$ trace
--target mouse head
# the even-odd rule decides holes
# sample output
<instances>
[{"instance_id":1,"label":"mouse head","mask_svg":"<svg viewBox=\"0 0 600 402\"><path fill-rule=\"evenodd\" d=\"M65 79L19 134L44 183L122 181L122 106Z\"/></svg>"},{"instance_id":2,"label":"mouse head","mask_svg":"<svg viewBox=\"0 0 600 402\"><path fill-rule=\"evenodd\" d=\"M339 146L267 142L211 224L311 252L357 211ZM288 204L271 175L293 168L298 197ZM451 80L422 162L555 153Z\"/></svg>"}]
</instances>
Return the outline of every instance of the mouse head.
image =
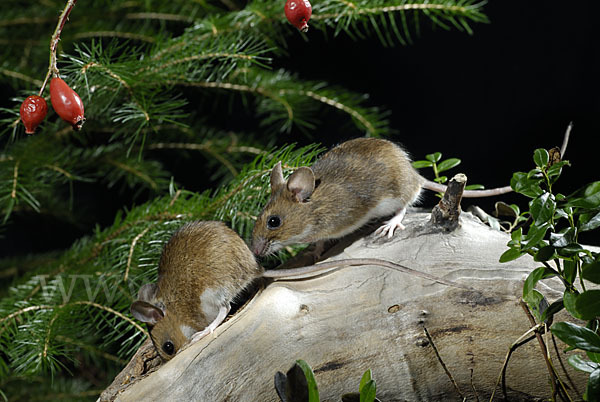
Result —
<instances>
[{"instance_id":1,"label":"mouse head","mask_svg":"<svg viewBox=\"0 0 600 402\"><path fill-rule=\"evenodd\" d=\"M315 189L315 177L313 171L307 167L301 167L291 174L287 181L283 177L281 162L278 162L271 171L270 181L271 191L270 199L255 223L252 236L252 250L256 255L263 256L271 254L287 245L312 241L309 238L312 231L312 218L310 197Z\"/></svg>"},{"instance_id":2,"label":"mouse head","mask_svg":"<svg viewBox=\"0 0 600 402\"><path fill-rule=\"evenodd\" d=\"M149 325L151 338L159 354L163 360L170 360L181 348L188 340L182 331L181 323L178 317L173 313L168 311L163 303L157 300L156 296L158 288L156 284L146 284L141 287L138 294L138 300L134 301L131 306L131 313L137 319Z\"/></svg>"}]
</instances>

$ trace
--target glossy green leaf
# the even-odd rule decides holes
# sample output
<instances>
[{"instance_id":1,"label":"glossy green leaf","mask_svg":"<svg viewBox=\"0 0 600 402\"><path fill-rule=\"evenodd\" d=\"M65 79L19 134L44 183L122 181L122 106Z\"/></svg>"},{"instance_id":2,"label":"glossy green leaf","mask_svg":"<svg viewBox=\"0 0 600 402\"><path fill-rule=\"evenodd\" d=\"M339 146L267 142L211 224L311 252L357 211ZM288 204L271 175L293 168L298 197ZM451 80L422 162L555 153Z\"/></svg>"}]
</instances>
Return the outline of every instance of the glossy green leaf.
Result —
<instances>
[{"instance_id":1,"label":"glossy green leaf","mask_svg":"<svg viewBox=\"0 0 600 402\"><path fill-rule=\"evenodd\" d=\"M541 168L546 167L549 161L549 155L548 151L542 148L541 148L534 150L534 154L533 158L534 162L537 166Z\"/></svg>"},{"instance_id":2,"label":"glossy green leaf","mask_svg":"<svg viewBox=\"0 0 600 402\"><path fill-rule=\"evenodd\" d=\"M551 329L552 333L565 343L576 348L596 353L600 353L600 337L594 332L589 329L567 322L560 322L552 325Z\"/></svg>"},{"instance_id":3,"label":"glossy green leaf","mask_svg":"<svg viewBox=\"0 0 600 402\"><path fill-rule=\"evenodd\" d=\"M521 241L522 237L522 228L518 228L518 229L513 231L511 234L511 239L515 241Z\"/></svg>"},{"instance_id":4,"label":"glossy green leaf","mask_svg":"<svg viewBox=\"0 0 600 402\"><path fill-rule=\"evenodd\" d=\"M557 208L555 211L555 220L557 220L561 218L568 219L569 214L568 213L565 209L561 208ZM569 209L571 208L566 208Z\"/></svg>"},{"instance_id":5,"label":"glossy green leaf","mask_svg":"<svg viewBox=\"0 0 600 402\"><path fill-rule=\"evenodd\" d=\"M528 305L532 313L537 321L542 321L542 315L544 311L548 308L548 304L544 296L540 292L533 288L527 295L522 298Z\"/></svg>"},{"instance_id":6,"label":"glossy green leaf","mask_svg":"<svg viewBox=\"0 0 600 402\"><path fill-rule=\"evenodd\" d=\"M588 382L585 394L588 401L600 401L600 367L591 373Z\"/></svg>"},{"instance_id":7,"label":"glossy green leaf","mask_svg":"<svg viewBox=\"0 0 600 402\"><path fill-rule=\"evenodd\" d=\"M364 385L360 392L360 402L373 402L375 401L376 393L376 386L375 381L371 379Z\"/></svg>"},{"instance_id":8,"label":"glossy green leaf","mask_svg":"<svg viewBox=\"0 0 600 402\"><path fill-rule=\"evenodd\" d=\"M561 161L554 164L547 169L547 175L550 177L555 177L560 176L562 169L565 165L569 165L569 161Z\"/></svg>"},{"instance_id":9,"label":"glossy green leaf","mask_svg":"<svg viewBox=\"0 0 600 402\"><path fill-rule=\"evenodd\" d=\"M529 249L538 246L543 239L549 227L549 223L545 223L541 225L534 225L530 226L527 234L521 244L522 249Z\"/></svg>"},{"instance_id":10,"label":"glossy green leaf","mask_svg":"<svg viewBox=\"0 0 600 402\"><path fill-rule=\"evenodd\" d=\"M570 227L558 233L551 233L549 239L552 246L556 248L561 248L565 247L574 242L575 238L575 234L576 232L574 228Z\"/></svg>"},{"instance_id":11,"label":"glossy green leaf","mask_svg":"<svg viewBox=\"0 0 600 402\"><path fill-rule=\"evenodd\" d=\"M508 262L516 259L520 257L526 253L520 251L520 250L512 248L511 248L507 250L500 256L499 262L504 263L504 262Z\"/></svg>"},{"instance_id":12,"label":"glossy green leaf","mask_svg":"<svg viewBox=\"0 0 600 402\"><path fill-rule=\"evenodd\" d=\"M574 317L577 318L582 319L581 315L577 310L576 303L578 296L578 294L570 292L569 290L565 290L564 294L563 295L563 301L565 309Z\"/></svg>"},{"instance_id":13,"label":"glossy green leaf","mask_svg":"<svg viewBox=\"0 0 600 402\"><path fill-rule=\"evenodd\" d=\"M581 274L583 278L597 284L600 284L600 261L593 261L595 262L584 264L582 266L582 272Z\"/></svg>"},{"instance_id":14,"label":"glossy green leaf","mask_svg":"<svg viewBox=\"0 0 600 402\"><path fill-rule=\"evenodd\" d=\"M359 386L359 391L360 393L365 384L371 380L372 380L372 371L369 369L365 371L360 381Z\"/></svg>"},{"instance_id":15,"label":"glossy green leaf","mask_svg":"<svg viewBox=\"0 0 600 402\"><path fill-rule=\"evenodd\" d=\"M557 300L550 304L550 305L542 314L541 320L545 322L548 322L548 320L553 318L553 315L557 313L563 309L564 307L563 299L562 298Z\"/></svg>"},{"instance_id":16,"label":"glossy green leaf","mask_svg":"<svg viewBox=\"0 0 600 402\"><path fill-rule=\"evenodd\" d=\"M588 320L594 319L595 317L600 316L600 290L596 289L588 290L582 293L577 297L575 305L578 312L579 312L581 319Z\"/></svg>"},{"instance_id":17,"label":"glossy green leaf","mask_svg":"<svg viewBox=\"0 0 600 402\"><path fill-rule=\"evenodd\" d=\"M317 385L312 368L308 364L308 363L303 360L297 360L296 363L302 370L306 378L308 389L308 402L319 402L319 394Z\"/></svg>"},{"instance_id":18,"label":"glossy green leaf","mask_svg":"<svg viewBox=\"0 0 600 402\"><path fill-rule=\"evenodd\" d=\"M540 186L541 178L529 178L526 173L522 172L515 172L512 177L510 184L514 191L518 193L522 194L528 197L533 198L539 195L543 192Z\"/></svg>"},{"instance_id":19,"label":"glossy green leaf","mask_svg":"<svg viewBox=\"0 0 600 402\"><path fill-rule=\"evenodd\" d=\"M585 360L580 356L576 354L572 354L574 355L569 356L568 361L571 366L580 371L590 373L594 371L595 369L600 368L599 364L591 361Z\"/></svg>"},{"instance_id":20,"label":"glossy green leaf","mask_svg":"<svg viewBox=\"0 0 600 402\"><path fill-rule=\"evenodd\" d=\"M560 256L569 257L571 257L580 253L584 250L582 246L576 243L571 243L566 246L561 248L558 248L557 251L558 252Z\"/></svg>"},{"instance_id":21,"label":"glossy green leaf","mask_svg":"<svg viewBox=\"0 0 600 402\"><path fill-rule=\"evenodd\" d=\"M585 223L582 223L579 228L580 232L586 231L593 230L599 227L600 227L600 212L599 212L590 218L585 220ZM580 222L582 219L583 215L580 215Z\"/></svg>"},{"instance_id":22,"label":"glossy green leaf","mask_svg":"<svg viewBox=\"0 0 600 402\"><path fill-rule=\"evenodd\" d=\"M438 183L442 184L446 182L447 182L448 179L447 176L440 176L434 179L434 181Z\"/></svg>"},{"instance_id":23,"label":"glossy green leaf","mask_svg":"<svg viewBox=\"0 0 600 402\"><path fill-rule=\"evenodd\" d=\"M534 256L534 261L540 261L538 262L547 261L553 259L557 256L556 252L554 247L549 245L550 246L545 246L539 249L537 253Z\"/></svg>"},{"instance_id":24,"label":"glossy green leaf","mask_svg":"<svg viewBox=\"0 0 600 402\"><path fill-rule=\"evenodd\" d=\"M587 356L592 362L600 364L600 353L591 353L593 352L586 351L586 354Z\"/></svg>"},{"instance_id":25,"label":"glossy green leaf","mask_svg":"<svg viewBox=\"0 0 600 402\"><path fill-rule=\"evenodd\" d=\"M533 290L538 281L542 279L545 275L547 268L545 267L540 267L533 270L527 277L524 283L523 288L523 299L525 300L530 292Z\"/></svg>"},{"instance_id":26,"label":"glossy green leaf","mask_svg":"<svg viewBox=\"0 0 600 402\"><path fill-rule=\"evenodd\" d=\"M571 284L573 284L577 274L577 261L565 260L563 262L563 277Z\"/></svg>"},{"instance_id":27,"label":"glossy green leaf","mask_svg":"<svg viewBox=\"0 0 600 402\"><path fill-rule=\"evenodd\" d=\"M550 221L553 216L556 207L556 203L552 194L545 192L530 202L530 212L534 221L535 225L540 225L546 222Z\"/></svg>"},{"instance_id":28,"label":"glossy green leaf","mask_svg":"<svg viewBox=\"0 0 600 402\"><path fill-rule=\"evenodd\" d=\"M418 160L420 161L416 161L412 162L412 166L416 169L431 167L433 166L433 162L425 160Z\"/></svg>"},{"instance_id":29,"label":"glossy green leaf","mask_svg":"<svg viewBox=\"0 0 600 402\"><path fill-rule=\"evenodd\" d=\"M457 166L461 163L461 160L457 158L449 158L439 163L437 169L439 173L448 170Z\"/></svg>"},{"instance_id":30,"label":"glossy green leaf","mask_svg":"<svg viewBox=\"0 0 600 402\"><path fill-rule=\"evenodd\" d=\"M567 202L567 206L583 208L588 209L595 209L600 207L600 181L592 183L577 191L569 197L570 201Z\"/></svg>"},{"instance_id":31,"label":"glossy green leaf","mask_svg":"<svg viewBox=\"0 0 600 402\"><path fill-rule=\"evenodd\" d=\"M426 159L432 162L437 162L441 159L442 155L440 152L434 152L436 153L428 154L426 155Z\"/></svg>"},{"instance_id":32,"label":"glossy green leaf","mask_svg":"<svg viewBox=\"0 0 600 402\"><path fill-rule=\"evenodd\" d=\"M465 186L465 190L482 190L486 187L480 184L472 184Z\"/></svg>"},{"instance_id":33,"label":"glossy green leaf","mask_svg":"<svg viewBox=\"0 0 600 402\"><path fill-rule=\"evenodd\" d=\"M543 177L542 172L539 168L533 168L535 169L531 169L527 174L527 178L530 179L540 179Z\"/></svg>"}]
</instances>

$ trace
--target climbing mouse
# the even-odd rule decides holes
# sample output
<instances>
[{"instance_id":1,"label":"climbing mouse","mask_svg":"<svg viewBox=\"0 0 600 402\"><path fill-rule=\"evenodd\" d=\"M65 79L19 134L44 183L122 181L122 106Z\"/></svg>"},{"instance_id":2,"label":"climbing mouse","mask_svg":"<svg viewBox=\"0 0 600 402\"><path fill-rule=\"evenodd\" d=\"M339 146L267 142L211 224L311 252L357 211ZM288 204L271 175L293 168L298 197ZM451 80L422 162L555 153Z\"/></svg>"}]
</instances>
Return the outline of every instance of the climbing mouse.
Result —
<instances>
[{"instance_id":1,"label":"climbing mouse","mask_svg":"<svg viewBox=\"0 0 600 402\"><path fill-rule=\"evenodd\" d=\"M144 284L139 290L138 299L131 304L131 313L135 318L149 325L151 338L160 356L165 360L169 360L186 344L197 340L212 332L226 317L230 309L230 303L254 280L261 277L272 278L286 278L317 275L331 269L355 265L377 265L386 267L450 286L464 287L452 282L387 261L375 259L350 259L334 261L293 269L264 271L244 241L231 229L221 222L211 221L197 221L186 224L174 233L163 250L159 263L157 284Z\"/></svg>"},{"instance_id":2,"label":"climbing mouse","mask_svg":"<svg viewBox=\"0 0 600 402\"><path fill-rule=\"evenodd\" d=\"M270 199L255 223L252 235L252 251L259 256L269 255L288 245L300 243L310 243L342 237L354 231L373 219L396 215L377 230L375 234L392 237L396 229L405 229L401 222L408 207L418 201L422 188L442 192L446 190L446 186L425 179L413 168L409 156L401 147L387 140L372 138L360 138L345 142L335 147L318 159L312 167L300 167L285 180L280 161L272 170L270 178L271 192ZM463 191L463 197L482 197L502 194L511 191L510 186L497 189L487 190Z\"/></svg>"}]
</instances>

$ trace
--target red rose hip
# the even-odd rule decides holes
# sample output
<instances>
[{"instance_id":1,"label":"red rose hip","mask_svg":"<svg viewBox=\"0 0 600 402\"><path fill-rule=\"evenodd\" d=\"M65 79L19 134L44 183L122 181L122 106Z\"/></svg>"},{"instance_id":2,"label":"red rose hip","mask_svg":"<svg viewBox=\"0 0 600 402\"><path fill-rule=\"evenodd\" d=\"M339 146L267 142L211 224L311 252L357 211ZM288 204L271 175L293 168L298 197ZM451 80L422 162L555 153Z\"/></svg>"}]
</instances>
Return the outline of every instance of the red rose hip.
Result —
<instances>
[{"instance_id":1,"label":"red rose hip","mask_svg":"<svg viewBox=\"0 0 600 402\"><path fill-rule=\"evenodd\" d=\"M74 130L79 130L85 121L83 104L78 94L67 85L61 78L55 77L50 81L50 96L52 105L57 114L65 121L72 125Z\"/></svg>"},{"instance_id":2,"label":"red rose hip","mask_svg":"<svg viewBox=\"0 0 600 402\"><path fill-rule=\"evenodd\" d=\"M286 17L290 23L300 30L300 31L305 32L308 30L308 25L307 23L310 18L312 14L312 8L310 2L307 0L287 0L286 4L284 9Z\"/></svg>"},{"instance_id":3,"label":"red rose hip","mask_svg":"<svg viewBox=\"0 0 600 402\"><path fill-rule=\"evenodd\" d=\"M26 98L21 105L20 110L20 118L24 125L27 134L33 134L38 125L43 121L47 113L48 108L45 99L40 96L34 95Z\"/></svg>"}]
</instances>

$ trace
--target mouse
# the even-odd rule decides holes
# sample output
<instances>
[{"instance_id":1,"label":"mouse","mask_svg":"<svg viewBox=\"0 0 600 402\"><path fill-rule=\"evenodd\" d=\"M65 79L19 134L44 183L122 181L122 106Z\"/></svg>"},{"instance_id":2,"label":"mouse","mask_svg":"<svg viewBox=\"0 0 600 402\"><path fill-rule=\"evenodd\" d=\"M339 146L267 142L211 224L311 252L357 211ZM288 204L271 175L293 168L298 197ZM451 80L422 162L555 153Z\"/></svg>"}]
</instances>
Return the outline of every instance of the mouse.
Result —
<instances>
[{"instance_id":1,"label":"mouse","mask_svg":"<svg viewBox=\"0 0 600 402\"><path fill-rule=\"evenodd\" d=\"M394 216L375 231L376 235L391 238L397 230L405 229L402 223L407 208L419 201L422 189L444 192L447 186L427 180L416 171L407 152L400 146L388 140L376 138L358 138L341 143L324 154L310 167L299 167L285 180L280 161L274 166L270 175L270 199L256 220L252 234L251 248L255 255L263 257L272 254L287 246L302 243L315 243L340 238L355 231L371 220ZM512 188L508 186L496 189L463 191L463 197L477 197L494 196L510 192Z\"/></svg>"},{"instance_id":2,"label":"mouse","mask_svg":"<svg viewBox=\"0 0 600 402\"><path fill-rule=\"evenodd\" d=\"M362 265L377 265L414 275L449 286L471 289L459 284L385 260L365 258L343 259L293 269L264 270L246 243L237 233L222 222L214 221L194 221L184 225L176 231L164 247L159 261L157 282L145 284L139 288L137 299L130 306L132 316L148 325L151 339L162 361L167 361L174 357L178 351L210 334L223 322L230 310L231 304L255 279L266 278L270 280L297 279L313 276L344 267Z\"/></svg>"}]
</instances>

